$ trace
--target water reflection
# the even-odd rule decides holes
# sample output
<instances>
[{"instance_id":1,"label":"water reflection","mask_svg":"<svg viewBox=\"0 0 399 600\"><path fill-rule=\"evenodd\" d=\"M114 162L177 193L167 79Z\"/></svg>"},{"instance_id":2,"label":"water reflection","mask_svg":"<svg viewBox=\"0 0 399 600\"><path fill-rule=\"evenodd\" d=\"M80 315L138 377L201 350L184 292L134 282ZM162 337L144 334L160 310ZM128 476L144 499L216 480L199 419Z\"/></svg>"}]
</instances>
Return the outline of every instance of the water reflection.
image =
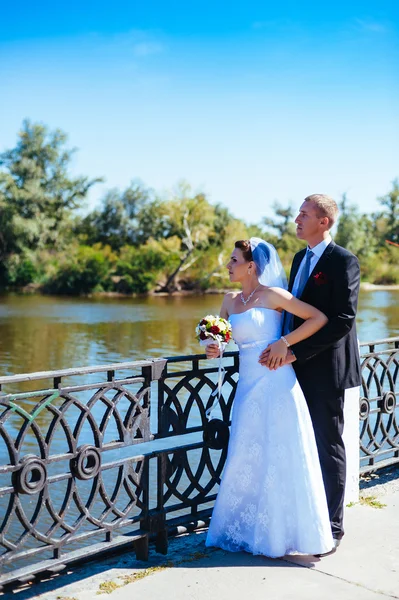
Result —
<instances>
[{"instance_id":1,"label":"water reflection","mask_svg":"<svg viewBox=\"0 0 399 600\"><path fill-rule=\"evenodd\" d=\"M197 353L201 350L194 337L195 324L206 313L219 313L222 297L208 295L197 297L154 297L142 299L82 299L30 296L6 296L0 298L0 374L5 375L70 368L155 357ZM394 291L363 292L359 302L358 330L360 341L366 341L399 335L399 291ZM49 441L49 454L60 454L70 451L70 444L61 425L57 424ZM40 455L39 442L30 428L20 442L21 455L32 454ZM10 438L15 440L25 420L18 413L12 413L5 426ZM59 511L66 493L64 484L51 485L50 498ZM34 420L45 436L54 415L45 409ZM87 384L103 380L99 373L63 381L63 384ZM104 442L120 439L114 416L104 431ZM94 442L92 429L86 424L82 429L78 444ZM99 401L92 410L92 415L99 424L105 414L106 406ZM71 404L65 417L70 424L76 423L81 411ZM68 470L68 463L62 462L50 464L49 475L54 475ZM112 496L115 486L116 474L109 470L107 478L107 492ZM12 463L4 441L0 447L0 464ZM35 497L25 497L22 502L29 516L35 507ZM14 521L10 527L10 536L15 540L22 532L20 525ZM29 413L39 399L30 398L19 404ZM54 522L45 514L37 526L45 531ZM109 453L105 460L122 459L123 448ZM23 386L7 387L7 392L34 388L34 384L28 382ZM91 484L78 482L79 490L85 498ZM80 513L72 508L67 520L71 526ZM156 396L154 394L151 430L155 432ZM10 474L0 476L0 486L10 486ZM92 392L85 390L74 395L82 394L82 403L87 402ZM0 513L6 514L6 496L0 502ZM123 416L127 411L126 401L122 401L118 407ZM95 510L99 512L104 509L99 498ZM63 400L59 399L55 403L59 410ZM128 503L128 498L120 497L122 504ZM155 485L150 485L150 494L154 493ZM149 481L155 481L153 472ZM36 386L44 386L41 380ZM47 387L53 387L50 380ZM132 452L129 446L125 451Z\"/></svg>"},{"instance_id":2,"label":"water reflection","mask_svg":"<svg viewBox=\"0 0 399 600\"><path fill-rule=\"evenodd\" d=\"M32 296L5 296L0 298L0 371L2 375L107 363L151 357L195 353L200 349L194 337L194 328L200 317L207 313L216 313L220 310L221 296L206 295L194 297L172 297L84 299ZM359 339L363 341L399 335L399 291L374 291L362 293L359 301L358 326Z\"/></svg>"},{"instance_id":3,"label":"water reflection","mask_svg":"<svg viewBox=\"0 0 399 600\"><path fill-rule=\"evenodd\" d=\"M399 291L382 291L366 292L362 293L359 300L358 323L359 338L363 342L390 337L394 337L399 335Z\"/></svg>"}]
</instances>

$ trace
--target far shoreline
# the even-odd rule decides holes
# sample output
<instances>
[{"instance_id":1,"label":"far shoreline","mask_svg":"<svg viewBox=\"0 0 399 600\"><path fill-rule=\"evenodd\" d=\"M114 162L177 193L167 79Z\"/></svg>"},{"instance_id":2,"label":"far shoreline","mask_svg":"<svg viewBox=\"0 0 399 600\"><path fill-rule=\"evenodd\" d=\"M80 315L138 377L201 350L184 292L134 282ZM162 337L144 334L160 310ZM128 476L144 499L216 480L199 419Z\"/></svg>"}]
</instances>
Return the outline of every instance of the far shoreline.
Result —
<instances>
[{"instance_id":1,"label":"far shoreline","mask_svg":"<svg viewBox=\"0 0 399 600\"><path fill-rule=\"evenodd\" d=\"M224 295L229 292L236 291L241 291L237 288L226 288L224 289L210 288L206 290L176 290L172 292L161 292L151 291L145 294L126 294L119 292L96 292L86 295L88 297L109 297L122 298L131 297L136 298L153 297L190 297L208 295ZM367 282L362 282L360 285L360 291L399 291L399 284L391 284L387 285L381 284L374 284Z\"/></svg>"},{"instance_id":2,"label":"far shoreline","mask_svg":"<svg viewBox=\"0 0 399 600\"><path fill-rule=\"evenodd\" d=\"M176 290L172 292L162 292L150 291L146 293L134 293L112 292L103 291L93 292L86 294L52 294L44 293L36 286L30 284L24 288L0 291L0 297L9 295L52 296L92 298L130 298L161 297L189 297L209 295L223 295L229 292L240 290L233 288L227 288L223 289L211 288L204 290L192 289L194 290ZM367 282L361 282L360 286L360 290L365 292L382 291L399 291L399 284L375 284Z\"/></svg>"},{"instance_id":3,"label":"far shoreline","mask_svg":"<svg viewBox=\"0 0 399 600\"><path fill-rule=\"evenodd\" d=\"M392 291L399 290L399 284L374 284L367 282L361 282L360 287L361 291Z\"/></svg>"}]
</instances>

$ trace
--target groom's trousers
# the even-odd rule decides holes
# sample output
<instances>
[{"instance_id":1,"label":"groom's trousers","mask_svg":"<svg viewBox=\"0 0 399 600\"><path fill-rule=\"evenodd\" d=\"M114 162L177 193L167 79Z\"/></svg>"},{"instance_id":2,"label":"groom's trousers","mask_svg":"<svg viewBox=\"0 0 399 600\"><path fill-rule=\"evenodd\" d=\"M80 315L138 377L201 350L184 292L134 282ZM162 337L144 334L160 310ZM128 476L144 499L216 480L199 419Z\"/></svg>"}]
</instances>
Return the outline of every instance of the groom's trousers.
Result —
<instances>
[{"instance_id":1,"label":"groom's trousers","mask_svg":"<svg viewBox=\"0 0 399 600\"><path fill-rule=\"evenodd\" d=\"M344 534L343 523L345 486L346 480L346 460L344 443L342 438L344 423L344 391L330 390L323 389L317 390L311 381L303 381L299 380L306 399L313 424L326 494L333 537L340 540Z\"/></svg>"}]
</instances>

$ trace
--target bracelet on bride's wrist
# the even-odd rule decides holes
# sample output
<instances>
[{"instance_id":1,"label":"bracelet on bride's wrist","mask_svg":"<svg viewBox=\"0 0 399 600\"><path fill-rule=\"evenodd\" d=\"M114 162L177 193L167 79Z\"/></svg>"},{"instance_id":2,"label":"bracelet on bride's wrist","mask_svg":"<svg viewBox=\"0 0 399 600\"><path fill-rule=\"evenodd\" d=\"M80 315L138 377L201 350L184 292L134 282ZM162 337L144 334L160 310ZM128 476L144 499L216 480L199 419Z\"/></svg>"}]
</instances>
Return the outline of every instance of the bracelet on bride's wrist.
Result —
<instances>
[{"instance_id":1,"label":"bracelet on bride's wrist","mask_svg":"<svg viewBox=\"0 0 399 600\"><path fill-rule=\"evenodd\" d=\"M288 349L290 346L290 344L284 336L283 337L282 335L280 339L284 342Z\"/></svg>"}]
</instances>

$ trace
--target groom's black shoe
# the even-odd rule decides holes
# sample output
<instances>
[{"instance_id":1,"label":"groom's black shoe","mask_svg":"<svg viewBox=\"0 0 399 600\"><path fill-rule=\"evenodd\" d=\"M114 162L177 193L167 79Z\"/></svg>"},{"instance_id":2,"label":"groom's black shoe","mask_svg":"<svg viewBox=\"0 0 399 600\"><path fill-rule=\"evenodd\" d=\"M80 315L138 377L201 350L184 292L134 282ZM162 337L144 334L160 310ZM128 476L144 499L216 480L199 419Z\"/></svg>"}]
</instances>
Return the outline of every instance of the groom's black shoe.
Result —
<instances>
[{"instance_id":1,"label":"groom's black shoe","mask_svg":"<svg viewBox=\"0 0 399 600\"><path fill-rule=\"evenodd\" d=\"M339 546L341 541L340 539L333 538L333 544L334 542L333 548L329 551L325 553L319 554L317 554L313 555L317 558L320 558L328 556L334 554Z\"/></svg>"}]
</instances>

